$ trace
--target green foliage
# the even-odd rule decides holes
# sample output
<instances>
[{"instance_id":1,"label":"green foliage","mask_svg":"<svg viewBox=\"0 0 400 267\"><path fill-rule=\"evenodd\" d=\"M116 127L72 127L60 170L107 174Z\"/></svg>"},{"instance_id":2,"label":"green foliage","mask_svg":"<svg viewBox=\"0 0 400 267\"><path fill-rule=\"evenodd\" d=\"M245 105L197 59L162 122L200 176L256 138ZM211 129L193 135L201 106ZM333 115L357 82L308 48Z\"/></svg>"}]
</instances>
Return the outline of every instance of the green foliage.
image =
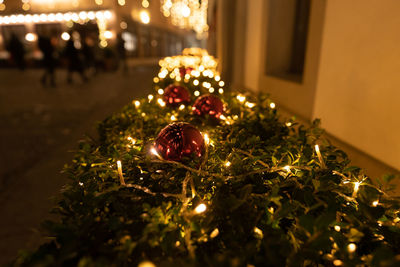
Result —
<instances>
[{"instance_id":1,"label":"green foliage","mask_svg":"<svg viewBox=\"0 0 400 267\"><path fill-rule=\"evenodd\" d=\"M99 139L82 141L73 162L64 169L70 180L54 212L61 216L59 221L47 221L44 225L52 239L34 252L21 254L14 265L67 266L134 266L143 261L150 261L160 266L202 265L213 266L348 266L363 265L388 266L399 264L400 242L399 213L399 200L390 197L380 189L386 184L374 186L358 167L350 167L346 154L320 137L324 134L317 121L310 127L280 121L275 109L270 108L270 101L266 95L246 97L257 104L250 109L233 94L224 94L222 97L227 107L226 120L218 124L191 115L191 106L184 109L161 107L156 100L141 99L139 108L133 102L99 124ZM149 152L155 138L160 130L171 122L171 114L182 121L191 123L204 133L208 133L211 141L207 153L200 164L189 160L181 164L158 159ZM116 161L121 160L126 186L120 185ZM195 209L201 202L208 207L204 213L196 213ZM313 146L319 143L323 162L319 159ZM137 139L134 145L131 138Z\"/></svg>"}]
</instances>

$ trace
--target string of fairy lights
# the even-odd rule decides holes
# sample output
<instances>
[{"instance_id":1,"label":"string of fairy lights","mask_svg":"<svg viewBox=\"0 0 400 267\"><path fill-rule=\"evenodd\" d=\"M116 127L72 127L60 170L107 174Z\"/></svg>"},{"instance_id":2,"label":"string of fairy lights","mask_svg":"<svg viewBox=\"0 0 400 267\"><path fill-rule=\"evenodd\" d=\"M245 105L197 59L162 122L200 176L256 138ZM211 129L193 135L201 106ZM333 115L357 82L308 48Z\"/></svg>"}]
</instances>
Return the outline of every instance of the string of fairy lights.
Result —
<instances>
[{"instance_id":1,"label":"string of fairy lights","mask_svg":"<svg viewBox=\"0 0 400 267\"><path fill-rule=\"evenodd\" d=\"M88 11L57 13L26 14L17 14L6 16L0 16L0 25L7 25L31 23L43 23L41 22L52 23L65 22L72 27L72 23L85 23L89 21L96 21L99 29L99 44L101 47L105 47L108 45L107 40L112 38L113 36L112 32L108 28L108 23L114 16L112 11L108 10L101 10L97 11ZM36 35L33 33L27 33L25 37L26 40L31 42L37 39ZM61 33L61 38L66 41L71 38L70 34L66 32Z\"/></svg>"},{"instance_id":2,"label":"string of fairy lights","mask_svg":"<svg viewBox=\"0 0 400 267\"><path fill-rule=\"evenodd\" d=\"M180 74L175 70L180 66L189 66L194 69L185 75L191 76L185 78L196 78L198 75L197 71L210 71L212 77L216 77L220 74L215 69L217 62L211 57L207 58L205 63L203 60L204 53L199 55L200 50L191 52L196 52L198 58L195 60L186 54L179 57L167 58L160 61L161 70L155 80L158 81L169 74L173 74L176 81ZM190 220L191 216L205 214L207 210L207 202L203 201L193 207L188 205L197 195L195 185L190 175L189 178L182 183L182 193L177 195L172 195L168 193L161 193L164 197L169 197L173 196L182 201L182 212L185 218ZM363 187L372 187L384 194L380 189L367 182L367 178L362 174L351 177L337 171L332 171L332 174L341 177L343 186L352 185L352 192L351 196L344 196L347 201L347 205L353 204L357 205L357 195ZM148 152L153 158L151 162L174 165L201 176L219 177L228 180L236 177L229 174L209 172L201 168L195 169L183 163L163 159L154 147L151 147ZM264 167L256 171L257 173L268 172L277 172L281 174L285 177L293 175L300 171L311 170L311 166L293 165L271 166L257 158L257 163ZM121 186L133 187L148 194L155 195L149 188L133 184L126 184L124 179L121 161L117 160L117 171L120 181ZM165 103L162 99L150 94L145 101L135 100L132 102L138 111L141 112L141 107L143 103L153 103L164 109ZM314 145L314 156L321 169L327 168L319 143ZM205 152L204 161L200 166L204 166L208 158L209 147L214 146L213 137L204 132L202 133L205 143ZM246 96L242 94L236 94L235 98L242 106L242 108L250 110L256 106L256 103L248 102ZM128 149L144 149L138 147L138 143L144 144L137 139L131 136L126 136L126 145ZM334 265L339 267L344 263L339 259L335 259L333 255L338 246L334 241L333 243L332 253L326 255L327 258L331 258ZM346 249L350 255L354 255L357 249L357 244L354 242L348 242ZM222 116L222 123L233 124L239 117L234 115L228 117ZM250 152L235 149L231 152L241 154L251 158L256 158ZM232 165L232 161L227 160L221 162L221 168L229 169ZM256 226L253 230L255 235L262 238L264 232ZM219 235L219 229L215 228L209 235L208 238L212 239ZM377 207L380 203L379 199L373 199L370 204L373 207ZM171 118L171 122L176 121L180 115L176 112ZM342 231L341 226L337 224L332 227L337 232ZM269 102L269 108L274 109L276 108L275 102ZM188 240L187 246L190 254L194 253ZM276 211L270 206L267 211L272 214ZM184 105L180 105L178 110L184 110L188 107ZM209 62L210 69L200 68ZM289 121L284 124L288 127L292 127L293 123ZM396 216L392 224L398 223L400 218ZM162 95L163 93L160 89L157 94ZM187 194L188 190L192 192L189 197ZM380 226L385 222L377 221ZM148 114L142 113L143 118ZM213 60L210 64L209 60Z\"/></svg>"},{"instance_id":3,"label":"string of fairy lights","mask_svg":"<svg viewBox=\"0 0 400 267\"><path fill-rule=\"evenodd\" d=\"M209 28L207 19L208 5L208 0L201 0L203 1L195 0L161 0L161 11L164 16L170 18L172 24L181 28L186 29L191 29L195 31L199 39L207 37L207 33Z\"/></svg>"},{"instance_id":4,"label":"string of fairy lights","mask_svg":"<svg viewBox=\"0 0 400 267\"><path fill-rule=\"evenodd\" d=\"M162 158L152 146L149 152L157 158L152 162L172 164L182 167L189 171L192 171L200 175L222 176L221 174L215 173L210 173L203 171L190 168L182 163L164 160ZM349 183L353 184L353 193L351 197L348 197L348 200L357 203L356 198L358 192L361 186L365 185L372 186L369 184L364 184L365 178L357 179L355 181L336 171L332 173L344 177L343 184ZM291 175L298 171L311 168L307 166L292 166L286 165L281 167L270 167L267 171L274 172L286 172L286 175ZM154 194L148 188L140 187L130 184L125 184L122 169L121 162L117 160L117 168L121 183L124 186L133 187L149 194ZM196 195L196 191L194 187L192 187L192 197L186 197L186 189L182 187L182 196L178 196L178 198L182 198L185 203L190 202ZM199 214L204 213L207 209L207 203L199 203L191 212L195 214ZM326 168L322 155L320 151L319 145L315 145L315 155L320 164L321 168ZM350 254L355 252L357 248L357 244L351 242L347 245L347 249ZM208 151L208 146L213 143L207 133L202 133L205 140L206 147L206 151ZM261 239L263 235L262 230L255 226L254 230L254 234L260 236ZM210 234L211 239L215 238L219 233L219 229L215 228ZM131 145L136 145L137 140L129 136L126 138ZM337 259L333 261L335 266L342 266L342 261ZM222 163L225 168L229 168L231 165L231 161L226 161ZM379 200L374 200L371 204L371 206L375 207L379 205ZM340 233L341 229L340 225L335 225L334 230ZM245 98L243 95L238 95L237 99L241 99L243 103ZM267 210L272 214L274 213L274 208L272 207ZM141 106L135 101L135 105L138 109ZM400 218L396 218L394 223L400 222ZM337 249L337 244L334 242L333 247ZM170 194L164 193L165 196L171 196ZM187 186L187 183L183 183L183 187ZM382 221L377 223L382 224ZM266 171L264 168L262 172ZM261 165L267 165L266 163ZM226 179L229 179L227 175Z\"/></svg>"},{"instance_id":5,"label":"string of fairy lights","mask_svg":"<svg viewBox=\"0 0 400 267\"><path fill-rule=\"evenodd\" d=\"M178 162L163 160L153 146L150 150L151 154L156 157L155 163L164 163L176 165L185 168L186 170L194 172L200 175L221 176L221 174L213 173L209 173L205 171L197 170ZM351 179L340 173L333 171L333 174L344 177L343 184L349 183L353 184L353 193L351 197L348 197L348 201L352 201L353 203L357 203L356 199L360 186L373 186L370 184L364 183L367 178L363 177L359 180L351 181ZM262 168L262 171L278 172L283 171L288 175L294 174L297 171L311 168L307 166L291 166L287 165L282 167L271 167L267 170ZM183 203L189 203L196 195L196 191L193 185L193 181L191 181L191 197L186 197L186 190L187 182L183 182L182 187L182 195L173 195L166 193L161 193L166 197L174 196L182 200ZM117 161L117 170L120 180L121 186L133 187L149 194L156 195L148 188L132 184L126 184L123 177L121 161ZM207 209L207 204L202 202L193 208L190 213L198 215L204 213ZM315 154L320 164L321 168L326 168L323 158L318 145L315 145ZM357 249L357 245L353 242L347 243L347 249L348 253L353 254ZM205 140L206 147L206 151L208 151L208 147L212 142L207 133L202 133ZM334 266L340 266L344 263L338 259L333 259L333 252L327 256L332 258ZM263 237L263 231L257 227L253 227L254 234L261 238ZM219 229L215 228L208 236L212 239L219 235ZM129 136L126 138L132 145L136 144L137 140ZM222 164L225 168L229 168L231 165L231 161L226 161ZM372 202L370 206L377 207L379 204L379 199ZM340 225L334 225L333 227L335 231L340 232L341 228ZM274 208L271 207L267 209L272 215L274 212ZM338 245L333 242L333 250L338 250ZM398 216L392 223L396 223L400 221ZM184 213L188 207L185 205ZM382 225L382 222L378 222L379 225ZM134 105L139 108L139 104ZM226 179L231 178L227 176ZM205 157L207 159L207 153ZM268 165L265 162L264 165Z\"/></svg>"}]
</instances>

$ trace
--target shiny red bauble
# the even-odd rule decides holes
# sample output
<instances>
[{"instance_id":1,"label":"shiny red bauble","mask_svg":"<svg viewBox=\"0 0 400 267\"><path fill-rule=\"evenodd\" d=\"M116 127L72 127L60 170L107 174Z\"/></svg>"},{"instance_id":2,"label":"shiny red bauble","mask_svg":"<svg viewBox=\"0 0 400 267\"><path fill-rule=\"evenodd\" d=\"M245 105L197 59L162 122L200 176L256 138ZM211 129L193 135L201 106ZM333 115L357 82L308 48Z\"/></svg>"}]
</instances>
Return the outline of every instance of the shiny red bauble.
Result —
<instances>
[{"instance_id":1,"label":"shiny red bauble","mask_svg":"<svg viewBox=\"0 0 400 267\"><path fill-rule=\"evenodd\" d=\"M193 109L193 114L201 116L208 115L212 118L219 119L222 114L223 114L224 110L224 108L222 100L218 97L214 95L205 95L196 99L192 109Z\"/></svg>"},{"instance_id":2,"label":"shiny red bauble","mask_svg":"<svg viewBox=\"0 0 400 267\"><path fill-rule=\"evenodd\" d=\"M155 141L155 148L157 152L161 155L163 159L173 161L182 161L182 159L189 156L194 155L199 158L203 156L205 149L205 144L204 139L202 135L198 129L192 125L188 123L179 122L177 123L171 123L161 130L157 137Z\"/></svg>"},{"instance_id":3,"label":"shiny red bauble","mask_svg":"<svg viewBox=\"0 0 400 267\"><path fill-rule=\"evenodd\" d=\"M163 97L165 102L167 103L167 105L173 106L190 103L190 94L186 88L182 86L178 85L172 84L165 88Z\"/></svg>"}]
</instances>

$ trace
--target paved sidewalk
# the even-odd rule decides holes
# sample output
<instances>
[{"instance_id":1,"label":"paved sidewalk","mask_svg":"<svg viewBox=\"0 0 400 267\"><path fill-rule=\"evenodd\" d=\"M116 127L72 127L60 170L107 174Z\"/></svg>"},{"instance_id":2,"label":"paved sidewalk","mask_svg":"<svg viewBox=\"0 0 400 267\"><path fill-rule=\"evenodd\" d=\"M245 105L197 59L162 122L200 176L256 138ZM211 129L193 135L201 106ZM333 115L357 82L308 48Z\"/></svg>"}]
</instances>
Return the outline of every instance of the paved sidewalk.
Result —
<instances>
[{"instance_id":1,"label":"paved sidewalk","mask_svg":"<svg viewBox=\"0 0 400 267\"><path fill-rule=\"evenodd\" d=\"M79 139L86 133L95 134L95 122L103 119L135 98L143 96L151 91L152 79L157 70L157 66L150 66L142 67L138 66L130 70L128 76L121 73L102 73L90 79L89 83L82 83L77 76L76 81L73 85L66 84L66 73L62 71L57 72L58 87L54 88L43 88L39 81L42 70L36 70L20 71L0 69L0 204L0 266L15 257L18 250L25 248L33 249L43 241L41 233L37 231L41 222L51 216L48 211L55 205L52 199L60 190L67 180L59 173L64 164L70 161Z\"/></svg>"}]
</instances>

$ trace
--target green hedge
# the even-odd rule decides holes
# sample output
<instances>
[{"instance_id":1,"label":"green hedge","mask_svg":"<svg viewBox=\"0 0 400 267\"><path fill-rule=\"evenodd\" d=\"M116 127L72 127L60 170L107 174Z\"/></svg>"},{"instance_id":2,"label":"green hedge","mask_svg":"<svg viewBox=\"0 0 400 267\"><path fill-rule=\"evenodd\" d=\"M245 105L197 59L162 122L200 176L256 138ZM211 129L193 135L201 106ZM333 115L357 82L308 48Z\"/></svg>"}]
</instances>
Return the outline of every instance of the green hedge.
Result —
<instances>
[{"instance_id":1,"label":"green hedge","mask_svg":"<svg viewBox=\"0 0 400 267\"><path fill-rule=\"evenodd\" d=\"M225 93L221 97L226 105L226 120L216 123L204 118L193 117L190 105L182 109L161 107L155 98L150 101L146 98L128 105L99 124L99 138L82 141L72 163L65 167L65 173L70 178L54 211L61 219L57 221L46 221L44 225L51 240L36 251L21 253L14 265L67 266L132 266L149 261L158 266L204 265L209 266L347 266L363 265L387 266L400 264L399 200L388 196L382 189L393 177L388 175L381 185L373 185L360 168L349 166L350 161L344 152L324 140L317 121L310 127L299 125L294 121L281 121L266 94L255 97L247 95L247 100L257 104L251 108L235 93ZM157 159L149 151L159 131L171 122L171 114L181 121L195 125L200 131L209 135L208 155L204 158L178 163ZM126 186L120 185L116 161L121 160ZM195 209L202 202L207 208L203 213L196 213ZM314 146L318 142L323 160L318 159Z\"/></svg>"}]
</instances>

